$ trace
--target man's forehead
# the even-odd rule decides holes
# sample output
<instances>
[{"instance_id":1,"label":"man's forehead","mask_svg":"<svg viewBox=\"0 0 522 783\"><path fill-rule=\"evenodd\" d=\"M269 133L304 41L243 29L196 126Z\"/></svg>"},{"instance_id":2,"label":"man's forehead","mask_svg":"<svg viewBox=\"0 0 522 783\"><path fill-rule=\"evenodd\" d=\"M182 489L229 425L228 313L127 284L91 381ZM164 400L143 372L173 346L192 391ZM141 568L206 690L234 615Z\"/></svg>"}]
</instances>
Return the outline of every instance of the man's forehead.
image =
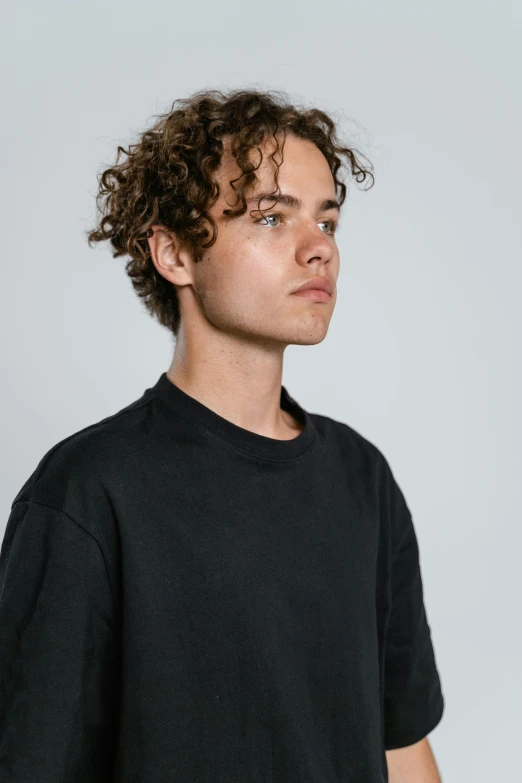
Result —
<instances>
[{"instance_id":1,"label":"man's forehead","mask_svg":"<svg viewBox=\"0 0 522 783\"><path fill-rule=\"evenodd\" d=\"M247 206L252 207L269 198L273 202L273 194L276 189L275 174L277 167L276 161L269 155L274 146L266 143L261 146L263 158L260 162L259 150L252 149L250 153L250 159L261 165L255 170L256 179L247 189L245 194ZM237 181L243 172L230 150L230 140L225 146L219 169L214 173L220 188L220 193L217 206L225 202L229 206L231 198L236 203ZM284 163L287 155L286 150L283 158L278 154L276 158L277 162L282 164L279 170L278 185L281 191L278 197L278 203L297 210L302 208L303 201L298 194L290 192L296 189L295 183L286 182L287 174L284 169ZM326 191L316 202L317 208L322 210L335 209L339 210L340 206L335 197L335 189L333 177L325 159L325 165L330 176ZM324 182L319 190L324 191ZM234 182L234 187L229 183ZM329 190L333 195L328 195ZM294 166L293 172L297 171Z\"/></svg>"}]
</instances>

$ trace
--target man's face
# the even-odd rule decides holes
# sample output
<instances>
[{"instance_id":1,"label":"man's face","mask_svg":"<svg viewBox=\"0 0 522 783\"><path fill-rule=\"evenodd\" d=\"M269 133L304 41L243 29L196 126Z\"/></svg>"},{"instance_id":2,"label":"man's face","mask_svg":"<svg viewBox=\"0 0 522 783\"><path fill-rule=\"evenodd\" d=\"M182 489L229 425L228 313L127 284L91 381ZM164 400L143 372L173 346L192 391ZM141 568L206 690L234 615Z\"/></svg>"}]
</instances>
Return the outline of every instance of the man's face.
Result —
<instances>
[{"instance_id":1,"label":"man's face","mask_svg":"<svg viewBox=\"0 0 522 783\"><path fill-rule=\"evenodd\" d=\"M263 163L256 173L259 179L254 190L245 197L256 199L247 205L247 212L239 217L223 216L223 210L236 205L236 196L228 182L242 173L228 150L224 156L216 177L221 189L219 198L209 211L217 222L218 235L215 244L206 250L201 261L192 265L194 295L205 318L218 329L249 341L258 341L285 347L289 344L317 344L326 336L336 301L336 283L339 272L339 255L334 232L339 213L336 208L325 206L327 200L336 200L335 183L326 159L312 142L287 135L278 182L281 192L302 201L300 208L279 202L262 216L257 210L259 194L273 192L275 163L267 156L274 148L274 143L263 148ZM326 301L293 293L300 285L314 277L322 277L331 280L333 291ZM265 199L259 205L265 211L273 202ZM280 160L280 150L275 159Z\"/></svg>"}]
</instances>

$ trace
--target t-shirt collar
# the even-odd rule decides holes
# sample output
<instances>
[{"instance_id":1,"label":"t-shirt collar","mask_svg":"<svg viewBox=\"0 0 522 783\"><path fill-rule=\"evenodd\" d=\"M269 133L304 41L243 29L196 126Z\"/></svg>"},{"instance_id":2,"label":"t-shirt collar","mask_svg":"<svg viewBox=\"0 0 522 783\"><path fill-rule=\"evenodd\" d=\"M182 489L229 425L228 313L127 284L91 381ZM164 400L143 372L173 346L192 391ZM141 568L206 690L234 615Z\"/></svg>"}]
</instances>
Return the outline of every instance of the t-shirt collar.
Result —
<instances>
[{"instance_id":1,"label":"t-shirt collar","mask_svg":"<svg viewBox=\"0 0 522 783\"><path fill-rule=\"evenodd\" d=\"M290 460L301 456L307 452L315 442L316 428L308 412L301 407L289 394L284 385L281 386L280 401L281 408L289 412L304 424L304 429L294 438L287 440L274 439L251 431L241 427L224 418L174 384L164 371L152 388L146 391L151 391L173 411L189 419L198 426L228 442L236 450L256 456L277 460Z\"/></svg>"}]
</instances>

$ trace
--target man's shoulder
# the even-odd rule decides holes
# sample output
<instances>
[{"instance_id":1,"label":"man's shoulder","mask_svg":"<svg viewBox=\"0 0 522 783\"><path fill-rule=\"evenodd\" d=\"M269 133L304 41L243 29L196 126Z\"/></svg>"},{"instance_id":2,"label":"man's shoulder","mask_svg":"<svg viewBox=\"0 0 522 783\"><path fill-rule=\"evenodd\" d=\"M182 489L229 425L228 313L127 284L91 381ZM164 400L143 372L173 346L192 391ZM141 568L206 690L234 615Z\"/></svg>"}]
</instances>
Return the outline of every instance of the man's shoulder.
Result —
<instances>
[{"instance_id":1,"label":"man's shoulder","mask_svg":"<svg viewBox=\"0 0 522 783\"><path fill-rule=\"evenodd\" d=\"M323 414L309 413L321 438L328 448L339 449L342 457L349 458L352 465L377 468L381 466L385 458L380 448L371 440L354 427L344 422Z\"/></svg>"},{"instance_id":2,"label":"man's shoulder","mask_svg":"<svg viewBox=\"0 0 522 783\"><path fill-rule=\"evenodd\" d=\"M142 446L147 427L148 408L155 397L151 394L146 393L117 411L74 432L52 445L43 455L12 501L12 506L19 502L28 501L44 504L61 510L66 504L67 498L80 490L86 494L97 489L114 473L121 473L125 465Z\"/></svg>"}]
</instances>

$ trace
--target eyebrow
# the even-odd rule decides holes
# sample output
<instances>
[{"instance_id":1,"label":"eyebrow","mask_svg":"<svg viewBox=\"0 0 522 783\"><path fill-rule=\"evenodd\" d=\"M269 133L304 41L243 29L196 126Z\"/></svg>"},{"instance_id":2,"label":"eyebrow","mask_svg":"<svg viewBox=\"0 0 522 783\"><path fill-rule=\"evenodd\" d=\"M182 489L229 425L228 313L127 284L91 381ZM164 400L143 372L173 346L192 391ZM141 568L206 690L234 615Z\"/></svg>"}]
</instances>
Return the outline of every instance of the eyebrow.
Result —
<instances>
[{"instance_id":1,"label":"eyebrow","mask_svg":"<svg viewBox=\"0 0 522 783\"><path fill-rule=\"evenodd\" d=\"M299 210L302 206L303 202L300 198L284 193L280 193L277 203ZM337 200L328 198L326 199L319 199L316 203L316 209L319 211L325 211L333 209L340 211L341 207ZM269 198L273 200L275 198L275 194L265 193L261 193L246 199L247 205L256 204L263 199Z\"/></svg>"}]
</instances>

